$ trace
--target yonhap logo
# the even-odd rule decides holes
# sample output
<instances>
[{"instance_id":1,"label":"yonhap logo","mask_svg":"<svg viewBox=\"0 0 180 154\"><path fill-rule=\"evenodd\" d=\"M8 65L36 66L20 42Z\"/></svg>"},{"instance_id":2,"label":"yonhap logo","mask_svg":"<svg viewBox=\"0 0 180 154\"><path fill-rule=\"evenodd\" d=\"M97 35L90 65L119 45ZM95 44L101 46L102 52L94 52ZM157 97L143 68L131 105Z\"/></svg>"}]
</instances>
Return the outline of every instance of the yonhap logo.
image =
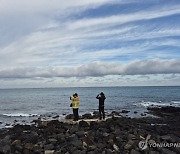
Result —
<instances>
[{"instance_id":1,"label":"yonhap logo","mask_svg":"<svg viewBox=\"0 0 180 154\"><path fill-rule=\"evenodd\" d=\"M151 136L151 135L148 134L148 135L145 140L141 141L140 141L138 145L141 150L143 150L147 149L148 145L148 142Z\"/></svg>"},{"instance_id":2,"label":"yonhap logo","mask_svg":"<svg viewBox=\"0 0 180 154\"><path fill-rule=\"evenodd\" d=\"M144 141L140 141L138 145L141 150L145 150L148 146L148 143Z\"/></svg>"},{"instance_id":3,"label":"yonhap logo","mask_svg":"<svg viewBox=\"0 0 180 154\"><path fill-rule=\"evenodd\" d=\"M150 139L151 135L148 135L146 138L146 139L142 137L140 137L144 139L138 143L140 144L138 144L138 145L141 150L145 150L149 147L147 146L154 148L158 148L156 147L161 148L169 148L173 147L176 148L180 148L180 143L169 143L165 142L164 144L164 142L160 143L155 142L154 140Z\"/></svg>"}]
</instances>

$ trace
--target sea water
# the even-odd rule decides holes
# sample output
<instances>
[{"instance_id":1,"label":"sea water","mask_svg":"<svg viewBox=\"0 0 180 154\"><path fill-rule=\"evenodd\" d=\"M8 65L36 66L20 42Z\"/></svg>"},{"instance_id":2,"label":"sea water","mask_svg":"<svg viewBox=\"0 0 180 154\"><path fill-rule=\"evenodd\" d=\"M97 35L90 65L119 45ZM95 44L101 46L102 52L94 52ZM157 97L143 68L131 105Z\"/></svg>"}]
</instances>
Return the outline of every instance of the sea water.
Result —
<instances>
[{"instance_id":1,"label":"sea water","mask_svg":"<svg viewBox=\"0 0 180 154\"><path fill-rule=\"evenodd\" d=\"M160 87L156 86L150 86L148 87L77 87L55 88L35 88L13 89L0 89L0 127L11 126L14 122L26 123L40 116L49 117L57 116L58 114L62 118L66 115L73 112L69 106L71 102L69 98L73 93L78 93L80 99L80 103L79 114L81 115L85 113L91 113L98 110L98 100L96 99L97 93L104 92L106 97L105 104L105 111L109 113L113 111L120 111L123 109L130 111L130 116L139 116L147 107L152 105L163 106L180 106L180 86L164 86ZM134 110L135 111L140 114L134 114Z\"/></svg>"}]
</instances>

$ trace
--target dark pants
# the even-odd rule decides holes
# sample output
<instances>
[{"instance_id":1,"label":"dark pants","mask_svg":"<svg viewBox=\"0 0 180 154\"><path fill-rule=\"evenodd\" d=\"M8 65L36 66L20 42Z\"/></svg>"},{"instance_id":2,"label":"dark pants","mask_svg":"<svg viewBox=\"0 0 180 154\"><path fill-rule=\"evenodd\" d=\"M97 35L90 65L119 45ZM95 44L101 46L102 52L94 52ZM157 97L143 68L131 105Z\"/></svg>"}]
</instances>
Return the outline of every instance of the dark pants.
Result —
<instances>
[{"instance_id":1,"label":"dark pants","mask_svg":"<svg viewBox=\"0 0 180 154\"><path fill-rule=\"evenodd\" d=\"M78 107L77 109L73 109L74 121L78 121L79 117L78 111Z\"/></svg>"},{"instance_id":2,"label":"dark pants","mask_svg":"<svg viewBox=\"0 0 180 154\"><path fill-rule=\"evenodd\" d=\"M103 119L105 119L105 117L104 106L99 106L99 117L101 121L103 115Z\"/></svg>"}]
</instances>

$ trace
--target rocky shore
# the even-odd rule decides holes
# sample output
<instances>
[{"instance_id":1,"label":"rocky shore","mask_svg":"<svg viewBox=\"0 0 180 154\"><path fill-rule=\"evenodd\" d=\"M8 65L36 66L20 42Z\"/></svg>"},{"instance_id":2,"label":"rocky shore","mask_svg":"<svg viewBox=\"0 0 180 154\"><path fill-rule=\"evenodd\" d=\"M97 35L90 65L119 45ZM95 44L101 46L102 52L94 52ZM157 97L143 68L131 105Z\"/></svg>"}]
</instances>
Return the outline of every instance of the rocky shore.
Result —
<instances>
[{"instance_id":1,"label":"rocky shore","mask_svg":"<svg viewBox=\"0 0 180 154\"><path fill-rule=\"evenodd\" d=\"M84 114L78 122L71 122L72 115L67 115L65 121L54 120L48 121L41 121L41 119L36 120L30 125L16 125L12 128L0 129L0 153L5 154L111 154L115 153L120 154L147 154L176 154L180 153L180 108L172 107L152 107L148 109L148 112L158 117L151 117L131 118L121 116L121 112L112 112L106 120L102 121L96 120L98 116L96 111L93 115L89 114Z\"/></svg>"}]
</instances>

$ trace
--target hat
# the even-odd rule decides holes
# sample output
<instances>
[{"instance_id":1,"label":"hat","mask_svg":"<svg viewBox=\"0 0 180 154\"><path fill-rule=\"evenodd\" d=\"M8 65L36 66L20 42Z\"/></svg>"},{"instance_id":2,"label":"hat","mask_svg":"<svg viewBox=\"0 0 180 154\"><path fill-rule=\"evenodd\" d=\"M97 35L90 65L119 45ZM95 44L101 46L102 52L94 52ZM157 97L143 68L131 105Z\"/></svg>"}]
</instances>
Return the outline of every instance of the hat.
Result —
<instances>
[{"instance_id":1,"label":"hat","mask_svg":"<svg viewBox=\"0 0 180 154\"><path fill-rule=\"evenodd\" d=\"M78 94L76 93L73 95L78 96Z\"/></svg>"}]
</instances>

